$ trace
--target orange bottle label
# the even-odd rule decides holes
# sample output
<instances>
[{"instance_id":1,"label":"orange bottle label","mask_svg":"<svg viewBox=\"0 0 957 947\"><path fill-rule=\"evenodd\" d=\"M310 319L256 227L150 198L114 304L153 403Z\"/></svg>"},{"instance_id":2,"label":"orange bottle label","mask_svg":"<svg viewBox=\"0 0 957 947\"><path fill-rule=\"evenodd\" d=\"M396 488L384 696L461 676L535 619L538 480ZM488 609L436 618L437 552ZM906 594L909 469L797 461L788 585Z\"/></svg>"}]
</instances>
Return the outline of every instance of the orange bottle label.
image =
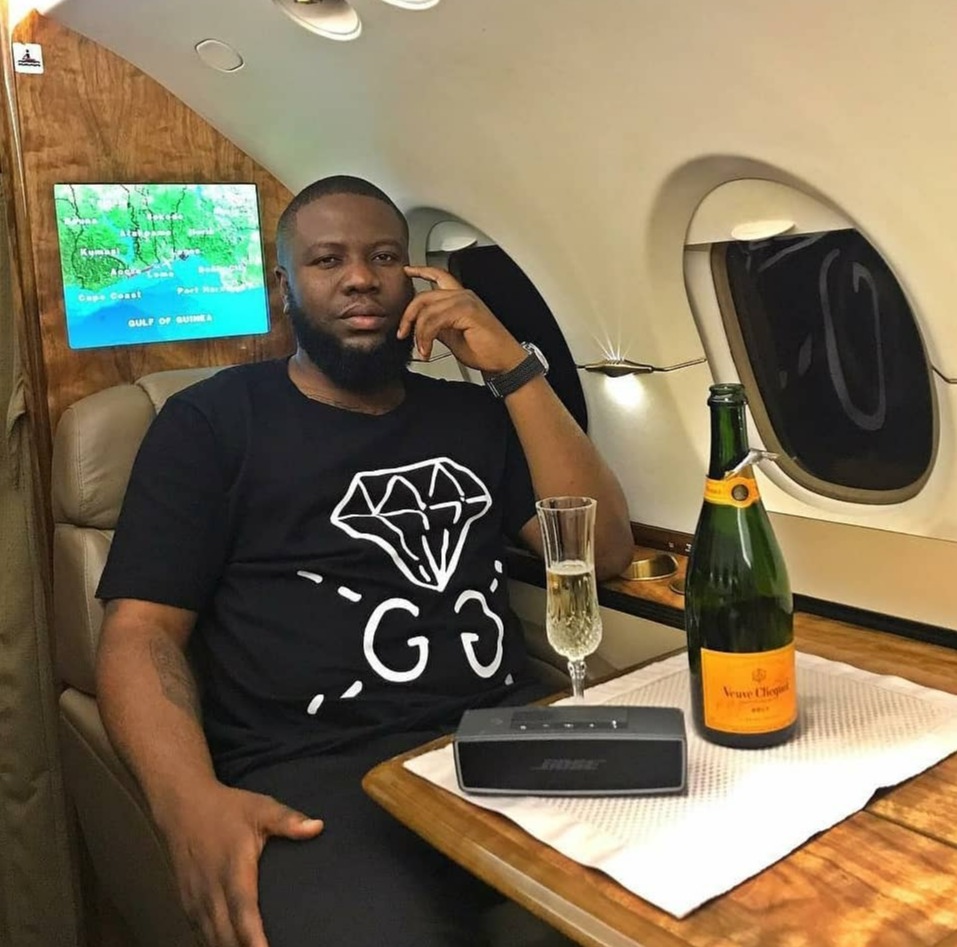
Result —
<instances>
[{"instance_id":1,"label":"orange bottle label","mask_svg":"<svg viewBox=\"0 0 957 947\"><path fill-rule=\"evenodd\" d=\"M738 476L720 480L706 478L704 500L710 503L744 508L750 506L760 499L757 483L753 477Z\"/></svg>"},{"instance_id":2,"label":"orange bottle label","mask_svg":"<svg viewBox=\"0 0 957 947\"><path fill-rule=\"evenodd\" d=\"M797 719L797 702L794 647L792 643L784 647L766 652L730 653L701 648L704 723L709 728L729 733L750 734L770 733L787 727Z\"/></svg>"}]
</instances>

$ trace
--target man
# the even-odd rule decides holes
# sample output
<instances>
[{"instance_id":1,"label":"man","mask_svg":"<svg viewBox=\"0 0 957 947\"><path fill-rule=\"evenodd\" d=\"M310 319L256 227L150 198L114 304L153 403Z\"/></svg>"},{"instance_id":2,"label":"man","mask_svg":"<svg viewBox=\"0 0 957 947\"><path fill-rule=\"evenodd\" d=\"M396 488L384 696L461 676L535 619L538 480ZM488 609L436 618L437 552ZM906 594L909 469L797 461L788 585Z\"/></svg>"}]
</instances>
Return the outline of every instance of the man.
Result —
<instances>
[{"instance_id":1,"label":"man","mask_svg":"<svg viewBox=\"0 0 957 947\"><path fill-rule=\"evenodd\" d=\"M623 569L632 550L626 506L616 480L551 390L536 363L481 302L441 269L408 266L406 220L385 193L359 178L335 177L312 184L294 199L279 221L277 278L299 345L292 359L230 368L170 399L143 442L98 595L108 601L98 657L98 695L110 738L137 777L165 837L185 907L209 944L218 947L349 947L480 944L478 918L488 892L364 798L358 781L374 763L454 727L465 707L529 700L521 636L508 619L502 533L541 552L533 496L581 493L597 497L596 567L603 576ZM424 378L405 369L412 345L426 358L437 338L506 393L503 406L483 387ZM411 276L430 280L435 289L414 297Z\"/></svg>"}]
</instances>

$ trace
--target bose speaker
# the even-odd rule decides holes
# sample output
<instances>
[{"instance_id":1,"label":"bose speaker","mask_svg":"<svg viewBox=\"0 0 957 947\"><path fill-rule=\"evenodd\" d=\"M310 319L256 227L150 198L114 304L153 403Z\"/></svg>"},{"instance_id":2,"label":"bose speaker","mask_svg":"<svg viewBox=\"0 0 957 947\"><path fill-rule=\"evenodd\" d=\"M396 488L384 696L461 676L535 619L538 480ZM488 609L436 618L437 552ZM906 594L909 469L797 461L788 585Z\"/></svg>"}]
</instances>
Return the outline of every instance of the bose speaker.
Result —
<instances>
[{"instance_id":1,"label":"bose speaker","mask_svg":"<svg viewBox=\"0 0 957 947\"><path fill-rule=\"evenodd\" d=\"M484 709L466 711L454 737L454 757L459 786L464 792L479 794L566 796L662 794L684 792L686 784L686 737L683 713L677 708L614 706L564 706Z\"/></svg>"}]
</instances>

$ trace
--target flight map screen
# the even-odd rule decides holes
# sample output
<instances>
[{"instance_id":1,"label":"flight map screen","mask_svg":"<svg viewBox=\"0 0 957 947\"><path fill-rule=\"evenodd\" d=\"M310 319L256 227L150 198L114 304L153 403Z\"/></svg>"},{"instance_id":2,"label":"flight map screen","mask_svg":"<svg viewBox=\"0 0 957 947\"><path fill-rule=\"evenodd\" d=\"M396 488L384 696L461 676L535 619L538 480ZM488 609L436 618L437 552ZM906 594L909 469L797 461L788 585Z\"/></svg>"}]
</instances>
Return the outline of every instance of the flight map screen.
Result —
<instances>
[{"instance_id":1,"label":"flight map screen","mask_svg":"<svg viewBox=\"0 0 957 947\"><path fill-rule=\"evenodd\" d=\"M250 184L55 184L54 193L64 291L68 344L74 349L259 334L269 331L269 316L256 185Z\"/></svg>"}]
</instances>

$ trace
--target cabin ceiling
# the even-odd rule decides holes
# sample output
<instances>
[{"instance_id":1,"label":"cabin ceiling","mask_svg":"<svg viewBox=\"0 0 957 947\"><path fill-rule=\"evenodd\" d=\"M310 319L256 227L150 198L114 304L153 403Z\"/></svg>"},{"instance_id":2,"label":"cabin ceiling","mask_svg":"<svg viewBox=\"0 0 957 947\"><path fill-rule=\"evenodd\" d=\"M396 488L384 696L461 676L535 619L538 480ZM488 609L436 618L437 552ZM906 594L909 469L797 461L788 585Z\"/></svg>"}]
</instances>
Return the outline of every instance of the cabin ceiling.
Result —
<instances>
[{"instance_id":1,"label":"cabin ceiling","mask_svg":"<svg viewBox=\"0 0 957 947\"><path fill-rule=\"evenodd\" d=\"M619 356L664 367L701 358L706 350L689 305L683 264L686 231L699 203L718 186L744 177L765 179L806 193L857 227L885 258L909 298L935 368L942 434L933 482L903 508L836 509L837 501L767 489L771 511L947 540L957 539L954 477L957 388L957 349L953 271L957 201L953 157L957 152L957 4L952 0L804 0L800 3L698 0L441 0L430 10L404 10L381 0L351 0L364 25L355 42L330 41L300 28L270 0L37 0L42 12L126 59L164 86L293 191L324 174L347 172L366 176L385 188L418 222L442 219L430 207L458 216L500 244L534 282L555 314L577 363ZM708 362L674 372L614 380L582 372L595 441L625 482L633 515L642 521L689 529L700 502L700 473L708 437L702 395L712 377L732 377L731 362L709 338ZM225 75L203 66L194 47L207 38L227 43L244 57L243 69ZM706 314L718 339L725 341L717 311ZM157 141L170 134L163 115L155 116ZM58 67L54 47L44 53L47 73ZM19 75L16 84L43 80ZM10 0L18 10L31 0Z\"/></svg>"},{"instance_id":2,"label":"cabin ceiling","mask_svg":"<svg viewBox=\"0 0 957 947\"><path fill-rule=\"evenodd\" d=\"M615 354L668 365L703 355L684 291L680 246L695 206L712 187L734 177L766 176L803 185L837 204L933 303L933 293L949 291L950 249L929 247L930 257L912 262L913 239L925 239L926 221L957 210L950 157L957 151L957 77L950 43L957 32L957 5L948 0L889 0L777 4L754 0L721 5L708 0L443 0L428 10L404 10L382 0L352 0L364 26L357 41L338 42L310 33L290 20L272 0L47 0L41 11L119 54L165 86L294 191L323 174L345 172L367 176L388 190L404 208L436 206L464 218L501 244L542 290L581 362ZM227 75L203 66L193 47L210 37L229 44L245 58L243 68ZM930 349L942 348L930 332Z\"/></svg>"},{"instance_id":3,"label":"cabin ceiling","mask_svg":"<svg viewBox=\"0 0 957 947\"><path fill-rule=\"evenodd\" d=\"M710 149L753 141L759 157L771 157L760 132L762 124L778 132L780 110L802 104L787 124L798 137L780 144L793 147L828 129L828 99L840 98L844 108L857 104L883 127L924 111L921 102L929 92L953 100L954 89L929 83L951 64L948 27L957 23L950 0L930 0L916 7L905 0L884 0L877 15L872 0L783 5L750 0L728 5L698 0L442 0L432 8L407 11L382 0L351 0L364 24L359 39L340 43L312 34L291 21L273 0L44 0L45 12L129 60L190 105L293 189L330 170L351 169L380 176L400 190L415 179L440 196L462 174L507 176L509 153L521 153L523 176L530 156L540 158L544 179L564 154L602 156L615 164L634 157L636 177L681 139L693 147L699 123ZM244 66L232 74L217 73L202 64L193 47L210 37L230 44L245 58ZM601 167L594 160L580 168L582 177Z\"/></svg>"}]
</instances>

